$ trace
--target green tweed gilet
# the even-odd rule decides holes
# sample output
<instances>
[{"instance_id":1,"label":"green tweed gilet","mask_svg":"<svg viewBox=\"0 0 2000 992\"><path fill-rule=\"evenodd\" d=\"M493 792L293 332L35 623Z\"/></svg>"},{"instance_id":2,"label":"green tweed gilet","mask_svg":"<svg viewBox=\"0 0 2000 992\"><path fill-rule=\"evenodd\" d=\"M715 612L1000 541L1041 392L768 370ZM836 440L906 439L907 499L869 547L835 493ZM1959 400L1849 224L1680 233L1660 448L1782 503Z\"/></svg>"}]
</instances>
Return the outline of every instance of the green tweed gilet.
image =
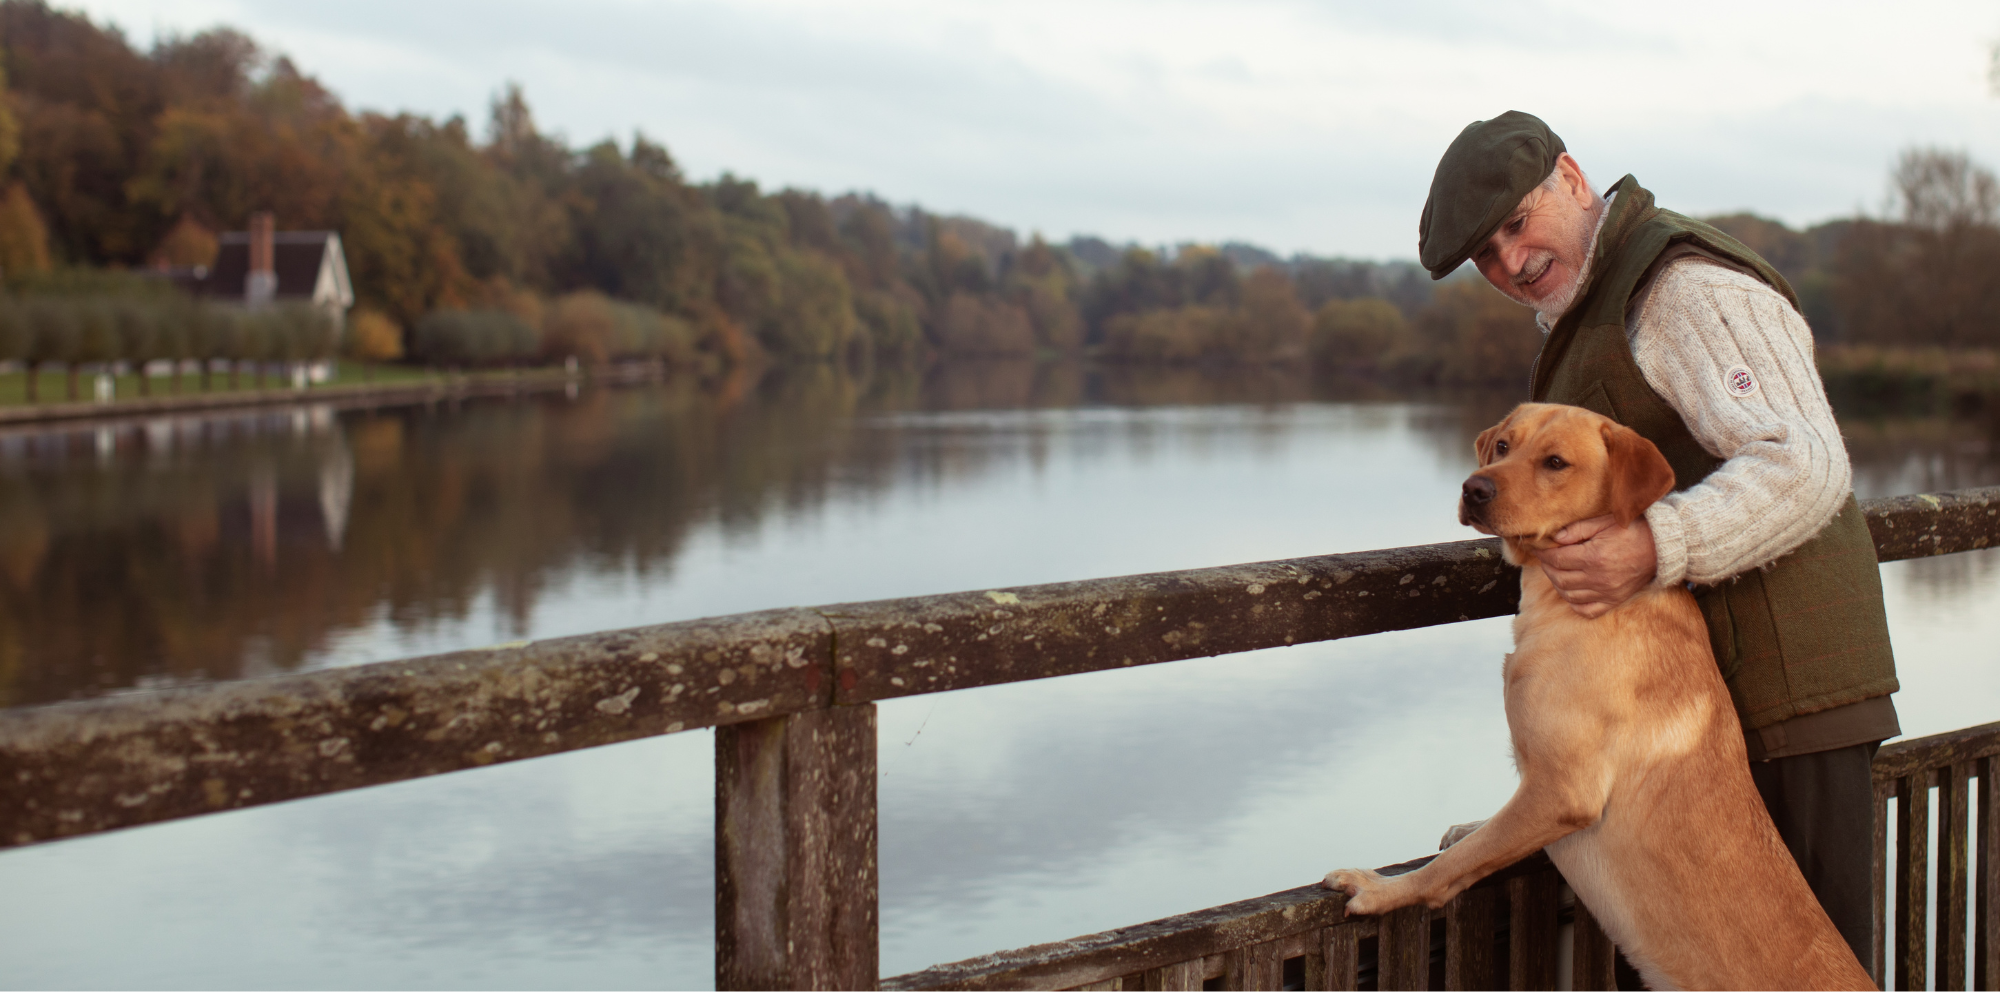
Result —
<instances>
[{"instance_id":1,"label":"green tweed gilet","mask_svg":"<svg viewBox=\"0 0 2000 992\"><path fill-rule=\"evenodd\" d=\"M1714 586L1692 587L1708 623L1712 646L1744 727L1755 730L1795 717L1895 692L1898 688L1874 547L1862 513L1851 495L1836 517L1817 535L1766 569L1755 569ZM1611 188L1617 193L1599 235L1586 284L1576 302L1553 327L1534 368L1532 399L1581 406L1619 421L1654 442L1676 472L1676 491L1696 485L1723 462L1697 442L1677 412L1648 385L1632 354L1626 329L1628 305L1666 260L1693 252L1759 278L1797 306L1797 298L1784 278L1748 248L1712 226L1655 206L1653 196L1628 175Z\"/></svg>"}]
</instances>

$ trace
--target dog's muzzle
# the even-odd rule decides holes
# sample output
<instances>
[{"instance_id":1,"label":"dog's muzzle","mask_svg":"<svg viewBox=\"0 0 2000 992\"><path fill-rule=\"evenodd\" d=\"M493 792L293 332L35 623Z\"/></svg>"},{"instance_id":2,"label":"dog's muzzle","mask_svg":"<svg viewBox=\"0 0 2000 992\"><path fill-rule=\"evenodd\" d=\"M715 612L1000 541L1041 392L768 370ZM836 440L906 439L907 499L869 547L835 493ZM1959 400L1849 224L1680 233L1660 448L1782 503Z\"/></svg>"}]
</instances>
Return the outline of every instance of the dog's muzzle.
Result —
<instances>
[{"instance_id":1,"label":"dog's muzzle","mask_svg":"<svg viewBox=\"0 0 2000 992\"><path fill-rule=\"evenodd\" d=\"M1468 478L1463 484L1459 515L1461 524L1471 524L1475 522L1484 522L1484 512L1486 508L1497 495L1497 489L1491 479L1480 475L1475 475Z\"/></svg>"}]
</instances>

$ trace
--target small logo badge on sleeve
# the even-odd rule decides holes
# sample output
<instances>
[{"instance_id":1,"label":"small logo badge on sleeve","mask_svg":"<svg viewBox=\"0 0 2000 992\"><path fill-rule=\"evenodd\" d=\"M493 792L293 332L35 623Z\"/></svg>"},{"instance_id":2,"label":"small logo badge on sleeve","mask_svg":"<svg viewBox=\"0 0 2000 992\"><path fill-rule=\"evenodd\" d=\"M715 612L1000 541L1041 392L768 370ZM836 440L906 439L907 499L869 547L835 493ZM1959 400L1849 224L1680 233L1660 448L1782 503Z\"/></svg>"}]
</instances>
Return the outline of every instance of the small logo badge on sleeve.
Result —
<instances>
[{"instance_id":1,"label":"small logo badge on sleeve","mask_svg":"<svg viewBox=\"0 0 2000 992\"><path fill-rule=\"evenodd\" d=\"M1725 387L1730 394L1739 398L1748 397L1758 392L1760 387L1751 372L1746 366L1738 365L1728 370L1724 377Z\"/></svg>"}]
</instances>

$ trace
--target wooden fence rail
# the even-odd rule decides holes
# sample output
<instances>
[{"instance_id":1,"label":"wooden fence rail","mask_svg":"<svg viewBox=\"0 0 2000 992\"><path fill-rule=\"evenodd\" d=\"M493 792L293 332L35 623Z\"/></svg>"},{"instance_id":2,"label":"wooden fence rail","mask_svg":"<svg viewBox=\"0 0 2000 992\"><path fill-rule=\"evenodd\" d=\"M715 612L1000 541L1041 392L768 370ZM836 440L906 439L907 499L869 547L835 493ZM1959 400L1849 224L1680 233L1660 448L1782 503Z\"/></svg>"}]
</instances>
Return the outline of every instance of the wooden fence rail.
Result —
<instances>
[{"instance_id":1,"label":"wooden fence rail","mask_svg":"<svg viewBox=\"0 0 2000 992\"><path fill-rule=\"evenodd\" d=\"M874 701L1442 624L1513 613L1518 574L1500 560L1497 541L1484 540L937 596L743 614L307 673L0 711L0 849L713 726L717 733L717 978L724 987L867 987L877 984ZM1882 562L1977 549L2000 543L2000 487L1872 500L1863 505ZM1354 944L1356 976L1368 959L1393 983L1414 982L1429 927L1444 927L1434 949L1444 976L1484 974L1482 942L1452 937L1480 932L1483 908L1426 924L1394 919L1379 933L1360 923L1320 928ZM1260 952L1220 950L1145 982L1266 981L1274 967L1345 969L1342 945L1273 958L1298 944L1297 930ZM1539 947L1545 914L1511 915L1518 884L1523 906L1541 907L1560 882L1530 873L1509 877L1503 922L1510 948ZM1508 952L1509 972L1536 986L1554 977L1519 970L1540 956ZM1926 804L1899 804L1899 817L1922 817ZM1148 965L1088 981L1122 980ZM1927 784L1938 771L1907 772Z\"/></svg>"},{"instance_id":2,"label":"wooden fence rail","mask_svg":"<svg viewBox=\"0 0 2000 992\"><path fill-rule=\"evenodd\" d=\"M1377 918L1343 919L1344 896L1311 886L1094 935L987 955L881 980L883 989L1421 989L1613 989L1616 956L1608 938L1572 894L1546 856L1538 854L1483 880L1435 913L1418 907ZM1884 935L1894 934L1894 989L1966 989L1968 921L1972 935L1972 988L1991 989L2000 947L2000 865L1990 861L2000 808L1986 799L2000 751L2000 722L1885 746L1876 758L1876 958L1865 963L1882 983ZM1934 831L1926 825L1929 803L1901 800L1936 787L1940 819ZM1899 799L1895 850L1888 849L1885 810L1889 798ZM1934 894L1927 885L1930 845L1935 837L1939 877ZM1884 906L1885 868L1893 855L1894 906ZM1429 857L1380 869L1398 875L1430 861ZM1934 910L1937 940L1931 941L1926 922ZM1976 801L1965 786L1979 782Z\"/></svg>"},{"instance_id":3,"label":"wooden fence rail","mask_svg":"<svg viewBox=\"0 0 2000 992\"><path fill-rule=\"evenodd\" d=\"M2000 835L2000 807L1995 764L2000 758L2000 722L1885 746L1874 763L1874 874L1878 957L1869 964L1878 984L1891 976L1897 989L1966 989L1991 989L2000 977L2000 872L1995 841ZM1879 955L1885 931L1894 935L1889 954L1890 975ZM1892 832L1887 806L1892 798L1897 805ZM1887 871L1891 838L1895 843L1893 872ZM1930 872L1933 851L1937 868L1934 891ZM1934 828L1931 822L1932 791L1938 814Z\"/></svg>"},{"instance_id":4,"label":"wooden fence rail","mask_svg":"<svg viewBox=\"0 0 2000 992\"><path fill-rule=\"evenodd\" d=\"M1540 853L1477 883L1438 912L1415 906L1380 917L1343 918L1344 897L1313 885L1118 930L974 958L882 980L882 989L1316 989L1554 989L1565 970L1577 989L1612 989L1614 957L1609 939L1567 889L1552 863ZM1385 874L1399 874L1427 864L1429 857L1380 869ZM1566 930L1573 953L1566 963L1559 952Z\"/></svg>"}]
</instances>

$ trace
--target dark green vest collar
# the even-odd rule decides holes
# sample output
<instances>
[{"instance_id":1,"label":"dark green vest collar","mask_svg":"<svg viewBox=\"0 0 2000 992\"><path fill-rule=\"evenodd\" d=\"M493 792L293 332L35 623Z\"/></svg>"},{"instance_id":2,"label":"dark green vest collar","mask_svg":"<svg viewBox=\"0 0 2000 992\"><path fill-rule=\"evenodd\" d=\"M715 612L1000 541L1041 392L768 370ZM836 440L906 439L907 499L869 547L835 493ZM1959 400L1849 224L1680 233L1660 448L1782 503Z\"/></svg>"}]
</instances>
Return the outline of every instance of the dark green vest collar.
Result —
<instances>
[{"instance_id":1,"label":"dark green vest collar","mask_svg":"<svg viewBox=\"0 0 2000 992\"><path fill-rule=\"evenodd\" d=\"M1609 212L1598 232L1584 284L1571 308L1555 322L1534 367L1531 380L1531 398L1547 402L1549 374L1563 363L1580 328L1627 324L1627 305L1661 264L1683 249L1755 276L1781 293L1797 309L1798 299L1786 279L1748 247L1708 224L1657 207L1653 194L1628 173L1606 191Z\"/></svg>"}]
</instances>

